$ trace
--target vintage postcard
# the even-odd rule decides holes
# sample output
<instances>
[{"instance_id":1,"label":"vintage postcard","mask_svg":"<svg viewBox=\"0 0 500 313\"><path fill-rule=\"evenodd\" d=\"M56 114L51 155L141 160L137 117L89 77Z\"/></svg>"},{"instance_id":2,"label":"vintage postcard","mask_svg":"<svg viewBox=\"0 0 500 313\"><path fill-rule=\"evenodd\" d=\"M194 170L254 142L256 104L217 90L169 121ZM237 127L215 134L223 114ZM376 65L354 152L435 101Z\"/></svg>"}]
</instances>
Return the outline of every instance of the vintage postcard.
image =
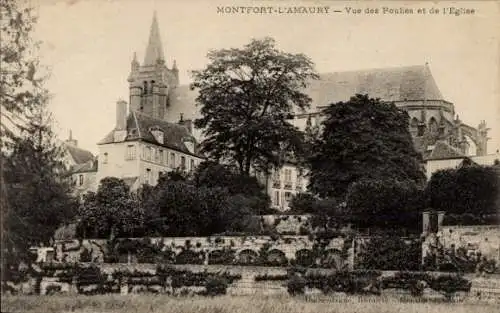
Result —
<instances>
[{"instance_id":1,"label":"vintage postcard","mask_svg":"<svg viewBox=\"0 0 500 313\"><path fill-rule=\"evenodd\" d=\"M497 312L500 294L500 1L470 1L200 0L4 0L0 5L0 94L1 98L2 312L403 312L448 312L457 311Z\"/></svg>"}]
</instances>

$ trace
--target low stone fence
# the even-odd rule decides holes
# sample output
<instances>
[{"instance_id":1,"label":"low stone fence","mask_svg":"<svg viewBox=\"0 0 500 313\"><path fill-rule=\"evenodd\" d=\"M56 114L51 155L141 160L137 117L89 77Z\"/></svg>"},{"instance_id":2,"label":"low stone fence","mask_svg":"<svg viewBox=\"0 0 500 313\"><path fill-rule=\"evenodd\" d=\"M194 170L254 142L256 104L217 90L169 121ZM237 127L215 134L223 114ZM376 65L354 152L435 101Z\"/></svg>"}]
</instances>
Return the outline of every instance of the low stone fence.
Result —
<instances>
[{"instance_id":1,"label":"low stone fence","mask_svg":"<svg viewBox=\"0 0 500 313\"><path fill-rule=\"evenodd\" d=\"M39 284L38 291L32 288L31 292L44 295L58 293L76 294L81 293L87 294L98 293L118 293L122 294L146 292L151 293L160 293L172 295L188 295L203 292L207 277L226 277L228 281L227 295L266 295L277 294L288 295L287 282L291 274L291 268L277 267L219 265L170 265L165 269L171 273L159 273L162 267L155 264L99 264L87 263L85 264L64 264L44 266L43 276L31 279L33 285ZM458 297L472 297L476 299L500 301L500 275L489 275L481 278L475 275L465 275L471 283L470 291L466 295L458 293ZM308 276L325 277L337 273L335 269L315 268L302 268L304 277ZM398 297L411 296L409 291L393 287L385 287L383 294ZM433 298L442 297L442 294L431 289L424 289L423 298ZM395 276L402 272L388 271L371 271L379 273L379 279ZM323 293L320 289L312 287L306 287L306 294L312 294ZM436 273L430 272L430 275L449 275L445 273ZM366 277L371 275L368 271Z\"/></svg>"}]
</instances>

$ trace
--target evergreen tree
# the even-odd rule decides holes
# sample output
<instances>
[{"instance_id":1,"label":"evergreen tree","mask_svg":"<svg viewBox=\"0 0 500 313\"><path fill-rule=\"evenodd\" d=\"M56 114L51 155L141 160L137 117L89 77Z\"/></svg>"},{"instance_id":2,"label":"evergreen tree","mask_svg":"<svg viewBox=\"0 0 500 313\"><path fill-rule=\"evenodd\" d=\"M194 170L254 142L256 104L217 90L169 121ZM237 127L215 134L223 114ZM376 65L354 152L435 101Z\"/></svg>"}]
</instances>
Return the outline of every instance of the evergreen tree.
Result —
<instances>
[{"instance_id":1,"label":"evergreen tree","mask_svg":"<svg viewBox=\"0 0 500 313\"><path fill-rule=\"evenodd\" d=\"M40 67L37 53L38 43L33 40L32 35L33 29L37 19L33 14L33 9L29 7L21 7L17 0L5 0L0 2L0 62L1 66L0 85L0 134L4 144L12 137L17 137L24 128L28 126L28 122L37 111L38 107L42 104L45 91L43 84L45 77L40 74Z\"/></svg>"},{"instance_id":2,"label":"evergreen tree","mask_svg":"<svg viewBox=\"0 0 500 313\"><path fill-rule=\"evenodd\" d=\"M2 206L2 247L5 253L11 257L18 260L24 258L30 245L48 244L55 231L62 223L70 221L76 212L76 201L71 195L69 182L62 159L62 151L55 139L51 127L51 118L44 104L33 110L34 117L27 123L18 137L13 137L9 148L2 152L2 194L3 201ZM46 103L48 97L44 96L43 102Z\"/></svg>"}]
</instances>

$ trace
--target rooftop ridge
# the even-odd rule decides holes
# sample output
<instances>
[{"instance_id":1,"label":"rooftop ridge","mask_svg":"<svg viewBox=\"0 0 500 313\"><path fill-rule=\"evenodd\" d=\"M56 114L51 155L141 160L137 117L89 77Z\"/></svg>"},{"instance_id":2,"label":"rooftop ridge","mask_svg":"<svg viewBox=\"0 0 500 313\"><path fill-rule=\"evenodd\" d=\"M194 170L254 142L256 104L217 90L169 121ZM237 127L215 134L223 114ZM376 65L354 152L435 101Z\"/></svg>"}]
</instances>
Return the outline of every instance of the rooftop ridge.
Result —
<instances>
[{"instance_id":1,"label":"rooftop ridge","mask_svg":"<svg viewBox=\"0 0 500 313\"><path fill-rule=\"evenodd\" d=\"M395 66L381 67L363 68L347 70L329 71L320 72L318 76L324 75L340 73L352 73L371 72L392 71L396 70L413 69L418 69L425 70L428 65L420 65L414 64L416 65Z\"/></svg>"}]
</instances>

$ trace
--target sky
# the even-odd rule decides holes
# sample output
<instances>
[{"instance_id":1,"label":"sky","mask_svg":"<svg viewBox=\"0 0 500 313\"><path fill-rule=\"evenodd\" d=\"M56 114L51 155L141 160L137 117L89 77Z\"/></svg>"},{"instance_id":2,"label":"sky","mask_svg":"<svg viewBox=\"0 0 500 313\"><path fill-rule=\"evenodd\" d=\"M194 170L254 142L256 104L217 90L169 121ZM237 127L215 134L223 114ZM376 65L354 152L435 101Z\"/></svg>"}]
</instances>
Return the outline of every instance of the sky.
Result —
<instances>
[{"instance_id":1,"label":"sky","mask_svg":"<svg viewBox=\"0 0 500 313\"><path fill-rule=\"evenodd\" d=\"M207 63L206 55L209 50L243 46L253 38L273 37L280 49L293 53L304 53L312 59L319 73L374 68L429 64L432 73L445 99L455 104L455 110L463 122L475 127L484 119L491 129L488 152L493 153L500 148L500 2L496 1L425 1L419 2L389 1L311 1L264 0L260 1L240 0L183 0L32 0L39 18L35 35L42 43L40 50L41 62L52 72L47 85L53 96L50 106L56 121L56 130L61 139L67 138L70 129L82 148L98 153L97 142L115 127L115 103L119 98L128 100L128 76L133 53L137 53L139 61L143 60L153 14L156 10L167 64L171 66L175 58L180 72L181 84L190 84L189 71L204 68ZM277 11L294 6L328 7L328 14L298 14L220 13L224 8L233 6L270 7ZM413 9L415 14L382 14L383 7ZM443 14L444 8L474 9L474 14L449 15ZM379 14L364 14L366 8L379 9ZM361 10L360 14L347 13L346 6ZM429 14L431 8L440 10L439 14ZM426 9L426 14L418 14L418 9Z\"/></svg>"}]
</instances>

